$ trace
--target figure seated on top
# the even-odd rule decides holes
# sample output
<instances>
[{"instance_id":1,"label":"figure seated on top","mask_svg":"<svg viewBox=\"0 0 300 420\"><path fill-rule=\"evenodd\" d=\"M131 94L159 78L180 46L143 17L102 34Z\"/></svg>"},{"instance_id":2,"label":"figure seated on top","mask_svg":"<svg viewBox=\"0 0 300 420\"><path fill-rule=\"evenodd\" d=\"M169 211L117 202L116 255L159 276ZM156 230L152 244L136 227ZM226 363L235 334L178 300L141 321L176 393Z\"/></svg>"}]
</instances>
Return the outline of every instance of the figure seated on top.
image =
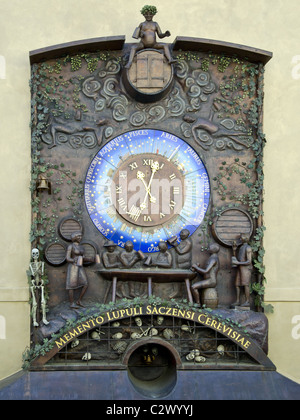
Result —
<instances>
[{"instance_id":1,"label":"figure seated on top","mask_svg":"<svg viewBox=\"0 0 300 420\"><path fill-rule=\"evenodd\" d=\"M155 6L146 5L142 8L141 13L145 18L145 22L140 23L140 25L134 30L133 38L137 39L140 38L141 40L139 43L132 46L130 53L129 60L125 67L125 68L129 69L131 66L134 57L137 51L148 48L160 49L164 49L164 54L168 60L169 64L175 63L177 61L172 59L168 46L163 44L157 43L156 38L156 33L160 39L171 35L169 31L163 33L160 28L158 24L152 20L154 15L158 12Z\"/></svg>"}]
</instances>

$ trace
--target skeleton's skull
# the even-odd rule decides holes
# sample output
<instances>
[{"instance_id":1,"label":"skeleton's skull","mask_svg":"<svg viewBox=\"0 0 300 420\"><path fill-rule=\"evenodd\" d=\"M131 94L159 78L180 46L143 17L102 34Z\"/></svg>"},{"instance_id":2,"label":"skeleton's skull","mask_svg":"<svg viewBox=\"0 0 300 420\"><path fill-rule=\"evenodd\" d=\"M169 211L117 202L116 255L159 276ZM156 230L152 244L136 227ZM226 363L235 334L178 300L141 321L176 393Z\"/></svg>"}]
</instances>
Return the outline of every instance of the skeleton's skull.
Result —
<instances>
[{"instance_id":1,"label":"skeleton's skull","mask_svg":"<svg viewBox=\"0 0 300 420\"><path fill-rule=\"evenodd\" d=\"M91 334L91 338L95 340L100 341L100 333L96 331L93 331Z\"/></svg>"},{"instance_id":2,"label":"skeleton's skull","mask_svg":"<svg viewBox=\"0 0 300 420\"><path fill-rule=\"evenodd\" d=\"M135 321L137 326L140 326L138 327L142 326L142 321L140 317L138 317L134 318Z\"/></svg>"},{"instance_id":3,"label":"skeleton's skull","mask_svg":"<svg viewBox=\"0 0 300 420\"><path fill-rule=\"evenodd\" d=\"M206 358L202 356L199 355L195 357L195 362L200 363L204 363L206 360Z\"/></svg>"},{"instance_id":4,"label":"skeleton's skull","mask_svg":"<svg viewBox=\"0 0 300 420\"><path fill-rule=\"evenodd\" d=\"M37 261L39 258L39 250L37 248L33 248L31 253L32 257L33 260Z\"/></svg>"},{"instance_id":5,"label":"skeleton's skull","mask_svg":"<svg viewBox=\"0 0 300 420\"><path fill-rule=\"evenodd\" d=\"M149 333L150 338L151 336L155 336L158 335L158 330L155 328L151 328L150 332Z\"/></svg>"},{"instance_id":6,"label":"skeleton's skull","mask_svg":"<svg viewBox=\"0 0 300 420\"><path fill-rule=\"evenodd\" d=\"M165 330L164 328L163 334L164 338L168 340L172 339L174 338L174 334L172 330L170 328L166 328Z\"/></svg>"},{"instance_id":7,"label":"skeleton's skull","mask_svg":"<svg viewBox=\"0 0 300 420\"><path fill-rule=\"evenodd\" d=\"M71 344L71 348L74 348L78 346L79 344L79 339L75 339Z\"/></svg>"},{"instance_id":8,"label":"skeleton's skull","mask_svg":"<svg viewBox=\"0 0 300 420\"><path fill-rule=\"evenodd\" d=\"M219 345L217 348L218 353L222 356L224 356L224 353L225 349L223 345Z\"/></svg>"},{"instance_id":9,"label":"skeleton's skull","mask_svg":"<svg viewBox=\"0 0 300 420\"><path fill-rule=\"evenodd\" d=\"M162 316L158 316L157 319L157 323L158 325L162 325L164 320L164 317Z\"/></svg>"},{"instance_id":10,"label":"skeleton's skull","mask_svg":"<svg viewBox=\"0 0 300 420\"><path fill-rule=\"evenodd\" d=\"M158 354L158 348L157 347L153 347L152 350L152 354L155 356L159 355Z\"/></svg>"},{"instance_id":11,"label":"skeleton's skull","mask_svg":"<svg viewBox=\"0 0 300 420\"><path fill-rule=\"evenodd\" d=\"M200 355L200 351L198 349L194 349L186 356L186 360L190 361L197 358L201 357ZM198 361L199 363L199 360Z\"/></svg>"},{"instance_id":12,"label":"skeleton's skull","mask_svg":"<svg viewBox=\"0 0 300 420\"><path fill-rule=\"evenodd\" d=\"M193 360L195 356L193 351L192 351L187 355L186 356L186 360L189 361Z\"/></svg>"},{"instance_id":13,"label":"skeleton's skull","mask_svg":"<svg viewBox=\"0 0 300 420\"><path fill-rule=\"evenodd\" d=\"M123 336L123 334L119 332L112 335L113 340L114 339L118 339L118 340L122 338Z\"/></svg>"},{"instance_id":14,"label":"skeleton's skull","mask_svg":"<svg viewBox=\"0 0 300 420\"><path fill-rule=\"evenodd\" d=\"M191 332L191 329L188 325L184 324L181 326L181 330L187 332Z\"/></svg>"}]
</instances>

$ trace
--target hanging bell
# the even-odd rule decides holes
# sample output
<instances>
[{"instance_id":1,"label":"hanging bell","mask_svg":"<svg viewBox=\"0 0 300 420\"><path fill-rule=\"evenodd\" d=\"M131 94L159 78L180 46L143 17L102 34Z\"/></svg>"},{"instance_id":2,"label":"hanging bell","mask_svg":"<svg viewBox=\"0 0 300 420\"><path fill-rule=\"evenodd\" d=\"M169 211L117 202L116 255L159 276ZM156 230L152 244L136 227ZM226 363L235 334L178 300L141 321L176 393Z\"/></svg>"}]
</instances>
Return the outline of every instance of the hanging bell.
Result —
<instances>
[{"instance_id":1,"label":"hanging bell","mask_svg":"<svg viewBox=\"0 0 300 420\"><path fill-rule=\"evenodd\" d=\"M47 190L49 195L51 192L51 185L47 178L40 176L38 181L37 190L43 192L41 191Z\"/></svg>"},{"instance_id":2,"label":"hanging bell","mask_svg":"<svg viewBox=\"0 0 300 420\"><path fill-rule=\"evenodd\" d=\"M154 362L155 357L150 355L151 354L148 354L144 355L144 361L147 365L152 364L153 360Z\"/></svg>"}]
</instances>

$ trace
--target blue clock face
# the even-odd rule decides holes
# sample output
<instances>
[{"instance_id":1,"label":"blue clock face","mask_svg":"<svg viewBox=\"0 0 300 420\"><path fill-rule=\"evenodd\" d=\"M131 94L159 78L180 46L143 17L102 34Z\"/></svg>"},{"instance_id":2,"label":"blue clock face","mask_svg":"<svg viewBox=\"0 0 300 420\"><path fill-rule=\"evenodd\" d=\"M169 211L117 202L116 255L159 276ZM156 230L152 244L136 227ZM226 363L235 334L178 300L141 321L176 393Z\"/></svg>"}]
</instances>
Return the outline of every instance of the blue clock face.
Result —
<instances>
[{"instance_id":1,"label":"blue clock face","mask_svg":"<svg viewBox=\"0 0 300 420\"><path fill-rule=\"evenodd\" d=\"M159 242L178 236L181 230L187 229L192 236L203 220L209 204L210 191L208 174L201 160L193 148L181 139L176 136L164 131L148 129L127 132L115 138L102 147L92 161L87 172L85 183L85 201L87 210L94 225L103 236L122 248L127 241L131 241L136 251L140 250L146 253L157 252Z\"/></svg>"}]
</instances>

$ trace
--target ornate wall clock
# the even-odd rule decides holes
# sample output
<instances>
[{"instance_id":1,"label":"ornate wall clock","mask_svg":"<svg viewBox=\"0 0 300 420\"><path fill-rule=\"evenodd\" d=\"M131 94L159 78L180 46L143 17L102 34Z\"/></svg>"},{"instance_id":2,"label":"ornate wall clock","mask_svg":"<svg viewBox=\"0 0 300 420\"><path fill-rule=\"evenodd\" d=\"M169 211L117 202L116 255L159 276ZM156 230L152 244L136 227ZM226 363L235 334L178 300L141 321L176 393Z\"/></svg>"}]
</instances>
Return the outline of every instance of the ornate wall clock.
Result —
<instances>
[{"instance_id":1,"label":"ornate wall clock","mask_svg":"<svg viewBox=\"0 0 300 420\"><path fill-rule=\"evenodd\" d=\"M192 147L180 138L167 132L153 129L145 129L126 132L110 141L103 147L99 151L90 164L85 181L85 203L91 220L102 235L116 244L123 247L128 239L134 243L134 249L149 253L158 251L159 240L165 241L173 236L177 236L182 229L188 229L192 235L202 222L209 204L210 191L208 174L201 159Z\"/></svg>"}]
</instances>

